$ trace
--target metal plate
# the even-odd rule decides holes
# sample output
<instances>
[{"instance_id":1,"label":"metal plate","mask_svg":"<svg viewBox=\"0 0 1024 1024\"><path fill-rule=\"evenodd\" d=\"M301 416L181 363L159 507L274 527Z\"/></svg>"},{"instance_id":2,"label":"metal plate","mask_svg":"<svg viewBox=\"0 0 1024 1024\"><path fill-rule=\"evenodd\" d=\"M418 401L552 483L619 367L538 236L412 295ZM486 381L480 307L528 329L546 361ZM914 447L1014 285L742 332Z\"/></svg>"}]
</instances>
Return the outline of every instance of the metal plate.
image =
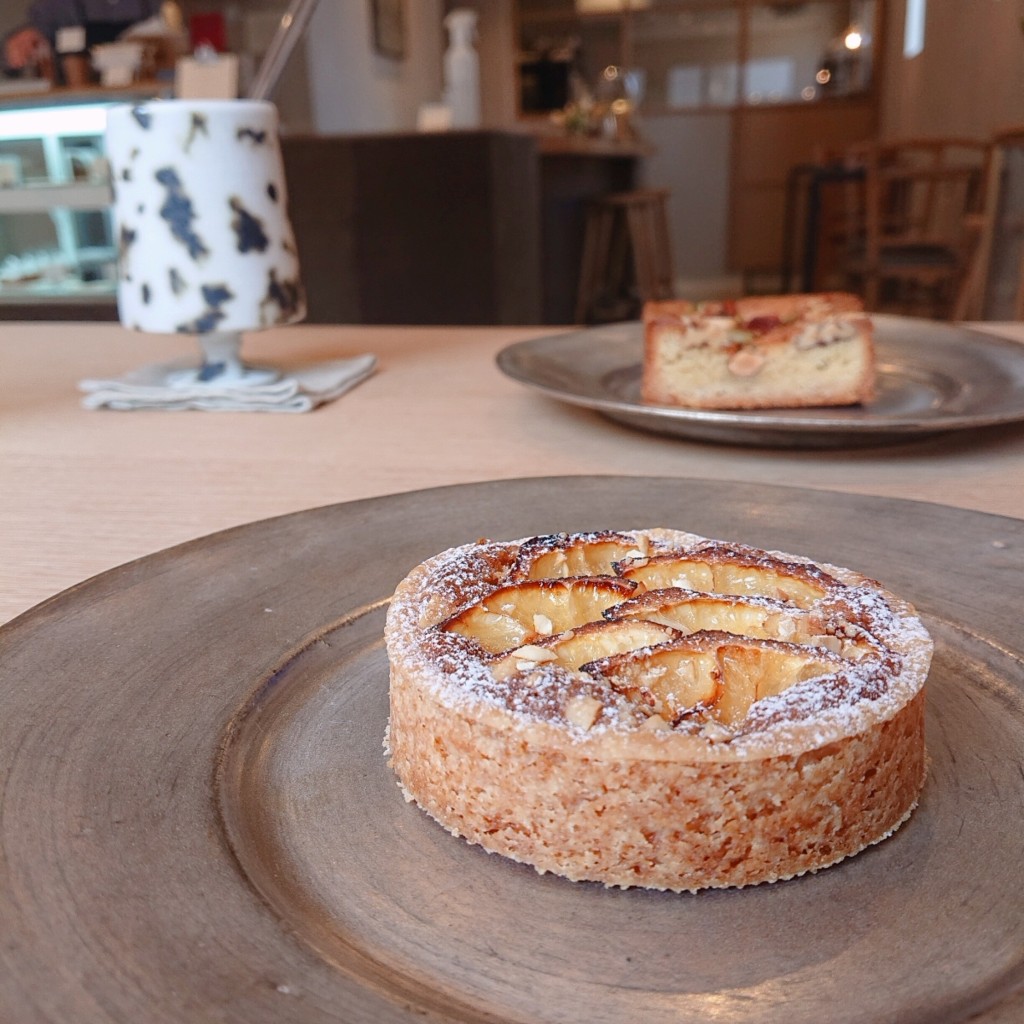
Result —
<instances>
[{"instance_id":1,"label":"metal plate","mask_svg":"<svg viewBox=\"0 0 1024 1024\"><path fill-rule=\"evenodd\" d=\"M483 483L332 506L221 533L114 570L39 606L0 631L0 767L3 844L0 860L0 1017L21 1021L235 1021L256 1024L343 1021L647 1022L784 1020L798 1024L1020 1019L1024 981L1024 676L1019 631L1024 573L1024 522L930 505L806 490L676 479L579 477ZM921 806L895 837L826 872L773 886L682 896L576 885L490 855L450 836L402 798L382 758L388 673L380 635L386 599L397 579L426 556L469 538L629 525L664 525L803 553L860 568L917 602L938 643L927 712L931 769Z\"/></svg>"},{"instance_id":2,"label":"metal plate","mask_svg":"<svg viewBox=\"0 0 1024 1024\"><path fill-rule=\"evenodd\" d=\"M866 406L764 410L696 410L643 404L640 395L643 324L634 322L591 328L512 344L497 354L497 365L508 376L561 401L592 408L614 420L647 431L687 438L772 447L845 447L910 441L915 437L1024 420L1024 345L957 326L880 314L874 317L878 370L876 399Z\"/></svg>"}]
</instances>

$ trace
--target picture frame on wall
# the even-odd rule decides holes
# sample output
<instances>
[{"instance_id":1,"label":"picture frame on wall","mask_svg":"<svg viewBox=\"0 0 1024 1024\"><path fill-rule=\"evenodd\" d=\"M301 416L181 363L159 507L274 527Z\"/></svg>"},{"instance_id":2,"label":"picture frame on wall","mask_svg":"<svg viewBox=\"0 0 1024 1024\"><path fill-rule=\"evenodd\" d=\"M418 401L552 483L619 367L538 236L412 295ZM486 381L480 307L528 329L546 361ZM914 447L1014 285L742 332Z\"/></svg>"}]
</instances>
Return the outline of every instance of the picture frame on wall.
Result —
<instances>
[{"instance_id":1,"label":"picture frame on wall","mask_svg":"<svg viewBox=\"0 0 1024 1024\"><path fill-rule=\"evenodd\" d=\"M402 59L405 55L405 0L370 0L373 43L375 51L382 56L394 59Z\"/></svg>"}]
</instances>

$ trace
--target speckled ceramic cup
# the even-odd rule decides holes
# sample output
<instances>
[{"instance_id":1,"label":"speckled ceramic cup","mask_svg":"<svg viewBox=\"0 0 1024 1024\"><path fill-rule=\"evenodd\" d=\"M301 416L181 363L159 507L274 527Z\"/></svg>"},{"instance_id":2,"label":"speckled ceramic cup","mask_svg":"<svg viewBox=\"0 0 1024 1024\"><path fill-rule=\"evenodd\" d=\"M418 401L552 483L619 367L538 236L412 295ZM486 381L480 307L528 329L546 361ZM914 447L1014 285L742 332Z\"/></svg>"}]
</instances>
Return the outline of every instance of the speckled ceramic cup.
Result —
<instances>
[{"instance_id":1,"label":"speckled ceramic cup","mask_svg":"<svg viewBox=\"0 0 1024 1024\"><path fill-rule=\"evenodd\" d=\"M140 105L113 107L108 116L106 142L114 189L114 217L119 246L118 306L121 323L130 328L154 333L223 334L264 328L300 320L306 312L296 249L288 215L284 172L278 141L278 116L273 103L241 100L157 100Z\"/></svg>"}]
</instances>

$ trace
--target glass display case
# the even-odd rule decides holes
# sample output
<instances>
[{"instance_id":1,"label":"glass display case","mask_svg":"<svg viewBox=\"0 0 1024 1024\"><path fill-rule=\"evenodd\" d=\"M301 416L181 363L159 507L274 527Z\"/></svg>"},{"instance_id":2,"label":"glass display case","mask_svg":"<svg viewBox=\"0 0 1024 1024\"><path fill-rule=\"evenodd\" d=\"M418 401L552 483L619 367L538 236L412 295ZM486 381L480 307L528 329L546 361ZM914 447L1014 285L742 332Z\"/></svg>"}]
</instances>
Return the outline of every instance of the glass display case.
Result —
<instances>
[{"instance_id":1,"label":"glass display case","mask_svg":"<svg viewBox=\"0 0 1024 1024\"><path fill-rule=\"evenodd\" d=\"M109 211L111 196L108 165L102 149L107 107L125 98L116 99L0 107L0 311L9 317L18 315L18 308L37 304L56 305L66 303L114 306L117 252Z\"/></svg>"}]
</instances>

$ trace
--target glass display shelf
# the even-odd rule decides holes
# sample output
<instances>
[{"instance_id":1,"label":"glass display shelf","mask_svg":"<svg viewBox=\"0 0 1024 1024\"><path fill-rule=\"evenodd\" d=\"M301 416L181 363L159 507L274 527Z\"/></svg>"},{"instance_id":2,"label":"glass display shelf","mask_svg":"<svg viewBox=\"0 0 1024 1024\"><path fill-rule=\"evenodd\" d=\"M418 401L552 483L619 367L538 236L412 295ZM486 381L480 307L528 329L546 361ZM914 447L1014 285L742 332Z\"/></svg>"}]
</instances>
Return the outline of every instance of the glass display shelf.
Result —
<instances>
[{"instance_id":1,"label":"glass display shelf","mask_svg":"<svg viewBox=\"0 0 1024 1024\"><path fill-rule=\"evenodd\" d=\"M93 90L79 96L56 92L42 99L0 104L0 305L80 303L113 305L115 294L117 252L110 215L112 195L103 140L107 111L112 105L138 98L135 94L103 95Z\"/></svg>"}]
</instances>

